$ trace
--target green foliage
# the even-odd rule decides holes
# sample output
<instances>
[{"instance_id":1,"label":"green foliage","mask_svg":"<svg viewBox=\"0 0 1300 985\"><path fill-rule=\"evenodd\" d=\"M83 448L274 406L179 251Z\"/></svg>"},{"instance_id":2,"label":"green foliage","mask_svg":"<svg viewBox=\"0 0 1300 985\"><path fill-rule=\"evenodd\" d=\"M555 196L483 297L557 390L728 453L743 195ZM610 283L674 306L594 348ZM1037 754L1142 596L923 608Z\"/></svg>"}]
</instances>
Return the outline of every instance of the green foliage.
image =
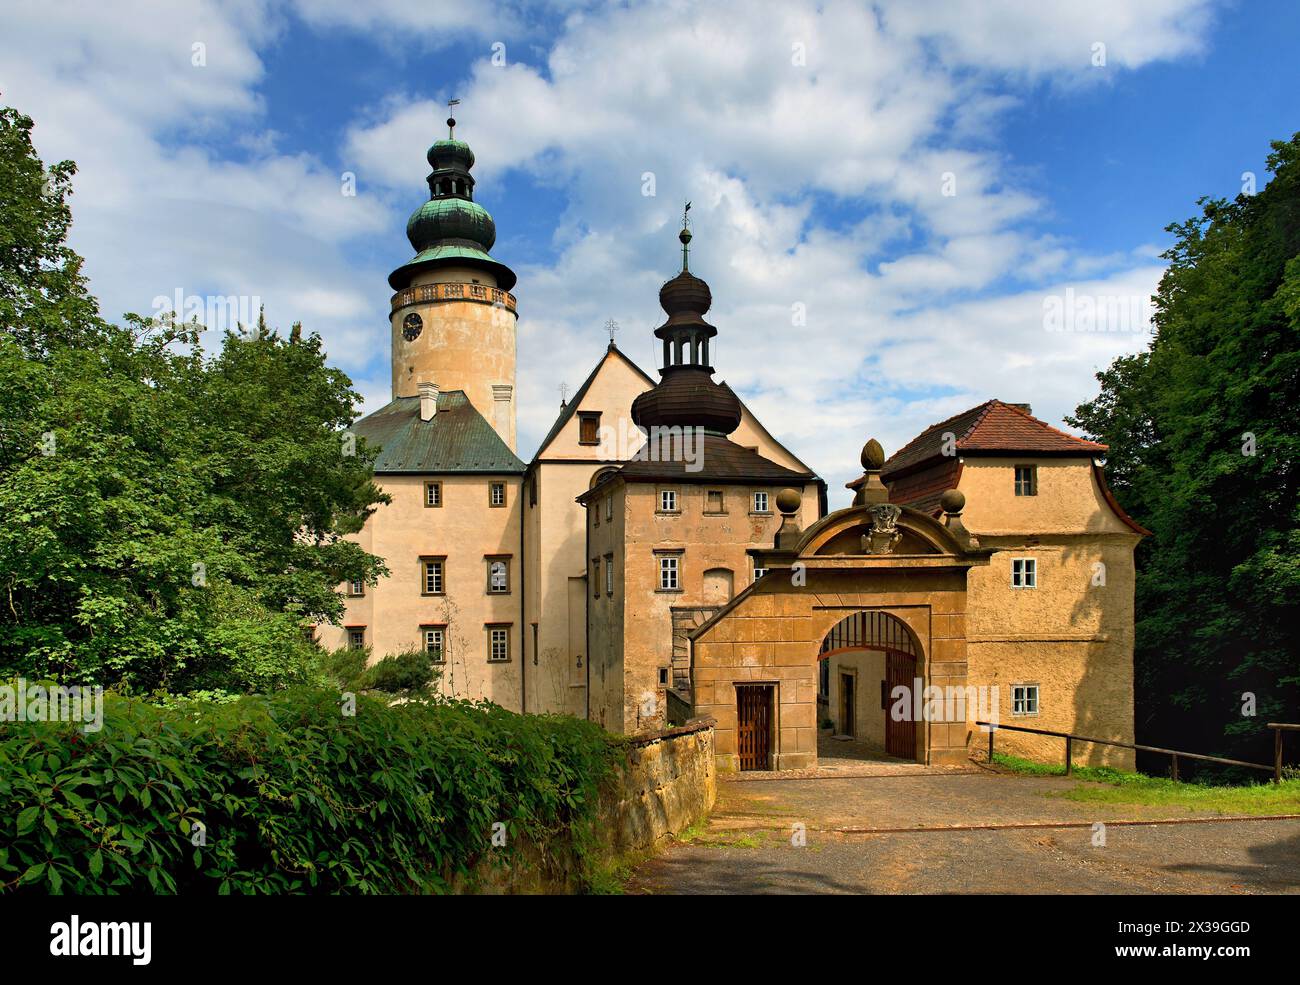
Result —
<instances>
[{"instance_id":1,"label":"green foliage","mask_svg":"<svg viewBox=\"0 0 1300 985\"><path fill-rule=\"evenodd\" d=\"M440 893L474 886L486 867L535 865L560 878L594 871L594 821L599 789L617 763L619 743L594 724L563 716L519 716L492 705L457 702L389 704L362 695L351 718L343 714L337 691L300 688L219 704L183 702L169 709L109 694L105 700L104 729L85 735L72 723L19 723L0 730L0 797L7 807L0 821L0 892L133 893ZM493 824L504 824L506 845L493 848ZM202 824L206 844L196 844L195 824Z\"/></svg>"},{"instance_id":2,"label":"green foliage","mask_svg":"<svg viewBox=\"0 0 1300 985\"><path fill-rule=\"evenodd\" d=\"M340 690L353 691L362 690L362 680L370 654L369 648L353 648L345 646L332 651L319 651L317 657L318 668L325 679Z\"/></svg>"},{"instance_id":3,"label":"green foliage","mask_svg":"<svg viewBox=\"0 0 1300 985\"><path fill-rule=\"evenodd\" d=\"M363 687L391 694L408 696L428 692L435 678L435 670L430 653L420 649L410 649L400 653L387 655L365 670L361 678Z\"/></svg>"},{"instance_id":4,"label":"green foliage","mask_svg":"<svg viewBox=\"0 0 1300 985\"><path fill-rule=\"evenodd\" d=\"M0 672L116 687L129 691L262 690L309 680L313 655L302 639L306 624L338 619L344 607L337 586L355 578L372 583L385 572L381 561L342 537L359 529L383 496L373 482L373 452L358 440L354 455L342 436L357 414L358 397L345 374L326 365L320 338L296 330L287 341L260 322L255 331L225 334L211 356L204 356L197 326L126 316L124 327L103 322L80 274L80 259L66 247L70 163L45 170L30 143L31 120L0 109L0 445L0 647Z\"/></svg>"},{"instance_id":5,"label":"green foliage","mask_svg":"<svg viewBox=\"0 0 1300 985\"><path fill-rule=\"evenodd\" d=\"M1156 298L1155 337L1149 351L1120 359L1099 376L1099 398L1080 407L1070 422L1111 447L1108 468L1117 497L1131 515L1155 534L1138 552L1135 706L1140 741L1267 763L1272 751L1265 721L1300 721L1300 644L1292 628L1300 623L1300 375L1300 139L1275 143L1267 164L1274 177L1256 196L1241 195L1234 201L1202 199L1202 215L1168 227L1176 237ZM1242 715L1244 692L1258 696L1255 716Z\"/></svg>"}]
</instances>

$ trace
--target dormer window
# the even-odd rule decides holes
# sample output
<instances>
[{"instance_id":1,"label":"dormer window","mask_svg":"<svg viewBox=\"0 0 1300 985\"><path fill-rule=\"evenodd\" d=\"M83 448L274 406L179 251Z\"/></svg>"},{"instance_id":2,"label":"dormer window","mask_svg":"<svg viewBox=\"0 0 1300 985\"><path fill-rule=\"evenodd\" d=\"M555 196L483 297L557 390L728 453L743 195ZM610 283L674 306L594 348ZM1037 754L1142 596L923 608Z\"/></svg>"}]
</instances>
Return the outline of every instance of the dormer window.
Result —
<instances>
[{"instance_id":1,"label":"dormer window","mask_svg":"<svg viewBox=\"0 0 1300 985\"><path fill-rule=\"evenodd\" d=\"M1017 465L1014 469L1014 490L1016 496L1037 496L1037 490L1036 465Z\"/></svg>"}]
</instances>

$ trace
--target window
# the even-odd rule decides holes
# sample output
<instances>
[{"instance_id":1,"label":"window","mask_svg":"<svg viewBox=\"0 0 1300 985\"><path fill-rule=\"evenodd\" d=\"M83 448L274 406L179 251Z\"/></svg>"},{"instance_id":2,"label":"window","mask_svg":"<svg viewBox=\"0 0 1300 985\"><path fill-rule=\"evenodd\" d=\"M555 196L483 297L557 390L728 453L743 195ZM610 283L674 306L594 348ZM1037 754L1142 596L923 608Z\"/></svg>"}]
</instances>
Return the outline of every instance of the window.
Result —
<instances>
[{"instance_id":1,"label":"window","mask_svg":"<svg viewBox=\"0 0 1300 985\"><path fill-rule=\"evenodd\" d=\"M445 662L445 626L421 626L421 633L424 652L429 654L433 663L438 664Z\"/></svg>"},{"instance_id":2,"label":"window","mask_svg":"<svg viewBox=\"0 0 1300 985\"><path fill-rule=\"evenodd\" d=\"M660 506L659 511L665 513L674 513L678 511L678 495L676 490L666 489L660 491Z\"/></svg>"},{"instance_id":3,"label":"window","mask_svg":"<svg viewBox=\"0 0 1300 985\"><path fill-rule=\"evenodd\" d=\"M613 497L612 495L605 499L605 517L606 521L612 521L613 515Z\"/></svg>"},{"instance_id":4,"label":"window","mask_svg":"<svg viewBox=\"0 0 1300 985\"><path fill-rule=\"evenodd\" d=\"M659 686L667 686L669 682L669 668L665 667L658 668L658 680Z\"/></svg>"},{"instance_id":5,"label":"window","mask_svg":"<svg viewBox=\"0 0 1300 985\"><path fill-rule=\"evenodd\" d=\"M601 412L579 412L579 445L595 445L599 443L599 431Z\"/></svg>"},{"instance_id":6,"label":"window","mask_svg":"<svg viewBox=\"0 0 1300 985\"><path fill-rule=\"evenodd\" d=\"M1011 584L1013 588L1036 588L1036 558L1016 558L1011 560Z\"/></svg>"},{"instance_id":7,"label":"window","mask_svg":"<svg viewBox=\"0 0 1300 985\"><path fill-rule=\"evenodd\" d=\"M360 580L352 580L348 582L347 594L351 597L363 597L365 588L364 581Z\"/></svg>"},{"instance_id":8,"label":"window","mask_svg":"<svg viewBox=\"0 0 1300 985\"><path fill-rule=\"evenodd\" d=\"M755 566L754 571L754 580L756 581L760 579L768 573L768 569L765 567Z\"/></svg>"},{"instance_id":9,"label":"window","mask_svg":"<svg viewBox=\"0 0 1300 985\"><path fill-rule=\"evenodd\" d=\"M509 594L510 590L509 579L509 557L504 557L487 557L488 581L487 590L489 594Z\"/></svg>"},{"instance_id":10,"label":"window","mask_svg":"<svg viewBox=\"0 0 1300 985\"><path fill-rule=\"evenodd\" d=\"M605 590L607 594L612 596L613 592L613 554L605 554Z\"/></svg>"},{"instance_id":11,"label":"window","mask_svg":"<svg viewBox=\"0 0 1300 985\"><path fill-rule=\"evenodd\" d=\"M661 555L659 559L659 591L680 591L679 566L680 558L676 555Z\"/></svg>"},{"instance_id":12,"label":"window","mask_svg":"<svg viewBox=\"0 0 1300 985\"><path fill-rule=\"evenodd\" d=\"M766 513L770 512L769 505L769 495L767 491L756 491L753 495L753 512L758 513Z\"/></svg>"},{"instance_id":13,"label":"window","mask_svg":"<svg viewBox=\"0 0 1300 985\"><path fill-rule=\"evenodd\" d=\"M509 625L501 626L488 626L489 643L488 662L506 662L510 659L509 652Z\"/></svg>"},{"instance_id":14,"label":"window","mask_svg":"<svg viewBox=\"0 0 1300 985\"><path fill-rule=\"evenodd\" d=\"M706 493L706 499L705 512L712 514L720 514L725 512L724 507L724 499L722 490L708 490Z\"/></svg>"},{"instance_id":15,"label":"window","mask_svg":"<svg viewBox=\"0 0 1300 985\"><path fill-rule=\"evenodd\" d=\"M444 574L445 558L422 558L421 562L422 568L422 595L445 595L445 579Z\"/></svg>"},{"instance_id":16,"label":"window","mask_svg":"<svg viewBox=\"0 0 1300 985\"><path fill-rule=\"evenodd\" d=\"M430 482L424 483L424 503L425 507L437 508L442 506L442 482Z\"/></svg>"},{"instance_id":17,"label":"window","mask_svg":"<svg viewBox=\"0 0 1300 985\"><path fill-rule=\"evenodd\" d=\"M506 487L504 482L491 482L489 488L489 502L491 507L504 507L506 503Z\"/></svg>"},{"instance_id":18,"label":"window","mask_svg":"<svg viewBox=\"0 0 1300 985\"><path fill-rule=\"evenodd\" d=\"M1038 714L1039 708L1039 684L1020 684L1011 686L1012 696L1012 714L1018 716L1033 716Z\"/></svg>"},{"instance_id":19,"label":"window","mask_svg":"<svg viewBox=\"0 0 1300 985\"><path fill-rule=\"evenodd\" d=\"M1036 496L1037 492L1036 473L1036 465L1016 465L1014 469L1014 490L1016 496Z\"/></svg>"},{"instance_id":20,"label":"window","mask_svg":"<svg viewBox=\"0 0 1300 985\"><path fill-rule=\"evenodd\" d=\"M594 557L591 562L592 568L590 579L593 597L599 597L600 591L599 579L600 571L600 560Z\"/></svg>"},{"instance_id":21,"label":"window","mask_svg":"<svg viewBox=\"0 0 1300 985\"><path fill-rule=\"evenodd\" d=\"M353 649L362 649L365 645L365 627L347 627L347 634L348 646Z\"/></svg>"}]
</instances>

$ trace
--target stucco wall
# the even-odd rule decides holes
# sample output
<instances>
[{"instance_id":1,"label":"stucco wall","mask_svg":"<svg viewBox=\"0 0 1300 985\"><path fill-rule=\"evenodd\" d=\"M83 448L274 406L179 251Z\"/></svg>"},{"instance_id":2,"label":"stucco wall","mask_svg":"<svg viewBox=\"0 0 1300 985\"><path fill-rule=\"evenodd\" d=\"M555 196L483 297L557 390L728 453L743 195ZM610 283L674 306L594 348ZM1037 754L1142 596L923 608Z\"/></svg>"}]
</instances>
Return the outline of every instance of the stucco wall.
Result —
<instances>
[{"instance_id":1,"label":"stucco wall","mask_svg":"<svg viewBox=\"0 0 1300 985\"><path fill-rule=\"evenodd\" d=\"M476 409L498 432L513 452L516 448L516 314L507 307L471 300L443 300L410 304L394 309L390 315L392 392L394 396L417 396L419 382L434 382L443 390L463 390ZM413 280L412 287L435 282L471 285L495 287L495 279L484 271L451 268L421 273ZM423 319L423 330L414 341L403 338L403 320L413 311ZM510 386L510 398L504 421L498 417L494 386Z\"/></svg>"},{"instance_id":2,"label":"stucco wall","mask_svg":"<svg viewBox=\"0 0 1300 985\"><path fill-rule=\"evenodd\" d=\"M538 505L524 507L529 531L529 579L526 623L538 623L537 664L530 663L528 707L533 711L566 711L579 715L586 715L586 601L582 592L571 593L570 579L583 577L589 567L586 552L586 511L574 500L589 489L594 475L615 463L607 460L609 448L580 444L578 412L600 412L602 425L616 425L620 419L630 420L630 403L651 384L615 352L607 352L585 394L564 426L538 458L536 465ZM631 433L633 451L640 440L639 432ZM580 656L585 666L576 666Z\"/></svg>"},{"instance_id":3,"label":"stucco wall","mask_svg":"<svg viewBox=\"0 0 1300 985\"><path fill-rule=\"evenodd\" d=\"M773 503L778 487L714 484L709 485L637 483L631 486L618 482L616 513L622 512L624 525L613 538L602 540L601 554L612 550L621 581L616 590L616 603L622 606L618 628L622 640L611 640L607 647L620 653L622 669L622 730L631 733L666 725L666 688L659 683L659 669L672 666L672 607L718 604L720 600L706 596L706 572L731 571L733 592L738 593L753 582L750 548L769 547L781 522L780 513L756 514L751 511L753 490L766 488ZM679 592L659 591L659 551L679 551ZM810 483L802 489L801 523L815 522L819 510L816 486ZM658 511L660 489L673 487L678 493L679 513L666 515ZM726 512L722 514L705 513L706 491L722 490ZM606 533L593 524L593 539Z\"/></svg>"},{"instance_id":4,"label":"stucco wall","mask_svg":"<svg viewBox=\"0 0 1300 985\"><path fill-rule=\"evenodd\" d=\"M394 500L378 509L355 539L363 548L386 559L391 574L366 590L365 598L349 598L342 626L320 626L317 637L327 649L345 645L347 626L364 626L373 659L421 645L421 625L447 624L447 656L439 686L444 693L473 698L486 697L512 710L520 710L519 662L524 629L520 624L520 481L518 476L377 476L377 482ZM421 556L445 556L446 596L422 596ZM511 660L505 663L489 663L486 623L510 623ZM510 594L491 595L487 593L487 555L510 555ZM443 483L441 508L424 507L424 481L435 478ZM503 509L488 506L490 481L505 482L507 501Z\"/></svg>"},{"instance_id":5,"label":"stucco wall","mask_svg":"<svg viewBox=\"0 0 1300 985\"><path fill-rule=\"evenodd\" d=\"M828 711L838 734L845 734L842 716L841 673L855 674L854 708L855 712L855 737L861 741L869 742L883 749L885 745L885 710L880 707L880 686L885 674L885 655L882 650L839 654L827 658L830 662Z\"/></svg>"},{"instance_id":6,"label":"stucco wall","mask_svg":"<svg viewBox=\"0 0 1300 985\"><path fill-rule=\"evenodd\" d=\"M1096 484L1090 461L1022 458L1016 459L967 458L958 486L968 498L963 520L984 546L998 549L987 566L971 570L969 581L969 682L998 688L1000 718L1004 723L1133 742L1134 551L1141 537L1115 515ZM1064 740L1002 732L996 738L997 749L1044 762L1062 761ZM1076 762L1133 768L1134 758L1130 750L1075 744ZM1039 684L1039 714L1012 716L1010 687L1014 684ZM1014 465L1027 463L1038 466L1038 495L1014 496ZM1037 587L1020 589L1011 585L1011 560L1032 557L1037 563ZM972 753L983 756L988 738L972 726Z\"/></svg>"}]
</instances>

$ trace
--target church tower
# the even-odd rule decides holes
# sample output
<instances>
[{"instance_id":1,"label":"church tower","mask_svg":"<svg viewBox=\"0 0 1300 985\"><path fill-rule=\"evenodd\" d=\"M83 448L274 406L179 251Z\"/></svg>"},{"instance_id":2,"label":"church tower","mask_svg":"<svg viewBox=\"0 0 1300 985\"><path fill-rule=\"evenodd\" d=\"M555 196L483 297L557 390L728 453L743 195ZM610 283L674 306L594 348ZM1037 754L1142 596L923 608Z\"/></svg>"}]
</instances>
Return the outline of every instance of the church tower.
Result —
<instances>
[{"instance_id":1,"label":"church tower","mask_svg":"<svg viewBox=\"0 0 1300 985\"><path fill-rule=\"evenodd\" d=\"M510 292L517 279L512 270L489 255L495 240L495 224L490 214L474 200L474 179L470 174L475 158L468 144L454 138L455 118L448 118L449 138L437 141L428 149L430 199L411 214L406 231L416 255L392 273L388 280L395 293L391 300L392 397L419 396L421 384L433 384L442 392L461 390L512 450L516 450L516 299Z\"/></svg>"}]
</instances>

